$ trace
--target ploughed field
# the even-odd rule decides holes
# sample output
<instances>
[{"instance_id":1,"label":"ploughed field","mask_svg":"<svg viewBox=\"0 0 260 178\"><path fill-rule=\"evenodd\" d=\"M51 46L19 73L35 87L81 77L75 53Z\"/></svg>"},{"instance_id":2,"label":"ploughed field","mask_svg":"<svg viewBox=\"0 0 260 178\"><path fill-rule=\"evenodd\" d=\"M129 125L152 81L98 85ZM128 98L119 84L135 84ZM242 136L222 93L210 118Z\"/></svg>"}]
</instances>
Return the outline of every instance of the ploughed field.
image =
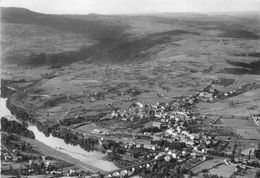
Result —
<instances>
[{"instance_id":1,"label":"ploughed field","mask_svg":"<svg viewBox=\"0 0 260 178\"><path fill-rule=\"evenodd\" d=\"M227 16L215 15L202 15L198 18L187 14L164 14L141 16L101 16L97 15L81 16L61 16L61 23L56 26L54 22L27 21L21 17L20 21L14 21L7 16L4 22L4 55L7 56L3 63L2 75L3 83L2 88L9 91L11 89L15 94L10 97L11 102L27 111L34 119L48 126L60 124L62 128L68 128L75 132L88 136L110 139L123 142L150 143L149 139L133 137L133 134L140 135L140 130L150 124L151 120L140 121L136 120L132 122L119 119L111 119L112 110L127 110L132 103L137 102L155 104L161 102L169 102L178 97L184 97L195 94L212 83L216 90L224 93L237 90L240 86L245 86L239 94L220 98L215 101L200 100L193 107L194 112L197 112L200 123L196 126L199 131L209 132L224 139L237 135L237 142L244 151L251 148L256 148L260 138L260 128L250 116L260 113L260 101L259 48L258 42L259 36L258 28L259 23L254 15L231 15ZM95 29L84 30L91 21L91 26L100 25L97 27L111 29L109 37L102 35L105 30L94 33ZM74 24L83 23L80 31L74 31L66 24L66 20L78 20ZM17 34L25 32L33 38L27 38ZM41 38L37 29L42 30L47 34ZM41 60L41 65L34 63L33 59ZM35 47L35 43L39 40L43 45ZM51 18L51 16L42 15L42 18ZM40 58L40 53L44 53L45 57ZM27 43L35 48L27 48ZM231 146L226 148L227 152L231 150ZM28 28L35 29L31 32ZM49 38L51 33L54 38ZM31 57L33 53L35 58Z\"/></svg>"}]
</instances>

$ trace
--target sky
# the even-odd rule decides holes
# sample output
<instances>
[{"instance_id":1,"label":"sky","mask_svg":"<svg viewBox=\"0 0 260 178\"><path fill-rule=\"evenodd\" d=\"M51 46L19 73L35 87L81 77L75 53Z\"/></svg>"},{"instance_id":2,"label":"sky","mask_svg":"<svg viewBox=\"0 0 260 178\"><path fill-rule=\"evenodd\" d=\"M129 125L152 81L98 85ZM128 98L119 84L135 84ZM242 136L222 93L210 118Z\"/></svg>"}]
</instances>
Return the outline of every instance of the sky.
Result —
<instances>
[{"instance_id":1,"label":"sky","mask_svg":"<svg viewBox=\"0 0 260 178\"><path fill-rule=\"evenodd\" d=\"M170 12L197 12L201 13L206 12L229 12L252 11L260 11L260 0L0 0L0 7L20 7L27 8L33 11L50 14L87 14L91 13L106 14L143 14L147 13Z\"/></svg>"}]
</instances>

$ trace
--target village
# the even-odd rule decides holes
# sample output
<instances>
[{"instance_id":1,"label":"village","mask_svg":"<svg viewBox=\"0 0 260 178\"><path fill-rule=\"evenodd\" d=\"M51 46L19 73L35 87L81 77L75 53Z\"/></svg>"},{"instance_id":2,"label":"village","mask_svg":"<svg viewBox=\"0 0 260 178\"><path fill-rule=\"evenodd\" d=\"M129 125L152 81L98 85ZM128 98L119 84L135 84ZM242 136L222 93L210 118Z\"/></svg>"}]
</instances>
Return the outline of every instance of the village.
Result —
<instances>
[{"instance_id":1,"label":"village","mask_svg":"<svg viewBox=\"0 0 260 178\"><path fill-rule=\"evenodd\" d=\"M213 102L212 98L216 99L230 96L243 92L246 87L249 88L253 83L246 86L239 87L237 91L232 91L222 94L212 90L208 87L195 95L183 98L178 98L175 102L167 103L158 103L155 105L144 104L140 102L136 102L130 107L128 111L113 111L111 115L112 119L119 119L126 121L134 122L134 119L144 119L148 117L154 121L150 127L144 128L141 131L142 134L134 135L152 140L149 144L135 143L126 143L125 147L132 153L131 149L135 149L135 153L132 157L143 158L143 161L148 161L155 160L152 164L146 163L148 164L135 168L138 173L143 172L143 169L148 169L152 175L152 173L157 164L162 164L158 159L163 158L164 161L169 162L174 162L181 167L181 174L191 174L191 168L195 165L207 160L216 157L220 157L225 158L223 164L237 166L233 174L239 174L250 168L259 168L260 164L258 154L258 149L250 151L249 155L241 155L241 150L236 150L235 145L232 153L226 153L221 151L229 144L233 136L235 140L236 135L232 136L227 140L223 140L215 136L210 136L209 133L201 132L196 132L193 127L199 118L208 119L206 115L201 116L191 112L192 105L200 99L204 99L204 101ZM106 176L108 177L118 177L126 176L127 169L120 172L115 172ZM176 171L172 174L178 174L180 172ZM131 175L131 171L127 173ZM145 150L142 155L142 150Z\"/></svg>"},{"instance_id":2,"label":"village","mask_svg":"<svg viewBox=\"0 0 260 178\"><path fill-rule=\"evenodd\" d=\"M250 150L248 154L242 154L240 149L236 147L236 140L239 136L234 134L224 138L211 134L212 130L206 131L201 130L198 125L202 120L206 120L212 116L202 115L195 110L194 105L199 102L212 102L247 91L257 86L253 83L239 87L238 90L222 93L213 88L211 83L201 91L192 95L185 97L179 97L167 103L158 103L154 105L140 101L137 99L132 103L128 109L120 110L122 109L113 110L106 120L117 120L123 122L129 123L134 126L138 123L144 125L138 132L125 131L122 136L122 132L111 132L107 129L94 129L91 137L84 133L75 132L61 125L56 127L51 131L52 135L62 138L70 144L78 144L87 151L95 150L106 153L107 159L115 163L120 168L113 171L94 174L90 172L86 172L73 169L65 169L54 161L47 159L43 156L32 159L28 159L28 164L19 167L15 169L14 166L5 166L2 172L8 174L15 172L25 175L43 174L48 174L58 176L68 176L115 177L130 177L136 175L148 176L149 175L159 175L162 167L166 175L170 176L179 175L187 175L192 176L197 175L191 170L198 165L210 160L219 159L223 161L217 162L217 167L224 165L233 169L232 175L240 175L247 174L247 171L256 170L260 168L259 156L260 148L254 150ZM2 151L1 158L3 162L20 162L26 158L19 153L21 149L32 150L32 146L22 143L18 150L14 148L11 153L8 148ZM228 153L223 150L232 142L235 142L232 151ZM217 123L219 118L210 122L209 127L213 127ZM256 114L250 117L258 124L259 118ZM210 168L196 173L208 175ZM75 116L76 120L80 119L80 116ZM120 139L120 137L125 137L129 139ZM72 120L65 122L74 122ZM20 140L16 137L15 140ZM11 135L10 138L15 137Z\"/></svg>"}]
</instances>

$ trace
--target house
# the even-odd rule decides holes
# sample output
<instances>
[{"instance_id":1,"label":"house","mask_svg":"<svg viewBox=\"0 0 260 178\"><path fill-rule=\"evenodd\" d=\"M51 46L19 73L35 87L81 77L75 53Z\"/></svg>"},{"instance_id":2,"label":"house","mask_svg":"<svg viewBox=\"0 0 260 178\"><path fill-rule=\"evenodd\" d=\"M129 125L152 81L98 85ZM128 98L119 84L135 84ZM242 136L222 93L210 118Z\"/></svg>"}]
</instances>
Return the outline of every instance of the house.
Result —
<instances>
[{"instance_id":1,"label":"house","mask_svg":"<svg viewBox=\"0 0 260 178\"><path fill-rule=\"evenodd\" d=\"M194 152L192 152L191 155L192 157L196 158L197 156L198 155Z\"/></svg>"},{"instance_id":2,"label":"house","mask_svg":"<svg viewBox=\"0 0 260 178\"><path fill-rule=\"evenodd\" d=\"M60 171L56 171L54 170L50 172L52 175L56 175L57 176L62 175L62 172Z\"/></svg>"},{"instance_id":3,"label":"house","mask_svg":"<svg viewBox=\"0 0 260 178\"><path fill-rule=\"evenodd\" d=\"M161 123L159 122L153 122L152 127L156 127L160 129L161 127Z\"/></svg>"},{"instance_id":4,"label":"house","mask_svg":"<svg viewBox=\"0 0 260 178\"><path fill-rule=\"evenodd\" d=\"M202 159L204 161L208 160L209 158L209 156L205 155L204 155Z\"/></svg>"},{"instance_id":5,"label":"house","mask_svg":"<svg viewBox=\"0 0 260 178\"><path fill-rule=\"evenodd\" d=\"M144 132L143 135L146 136L150 136L153 135L149 132Z\"/></svg>"},{"instance_id":6,"label":"house","mask_svg":"<svg viewBox=\"0 0 260 178\"><path fill-rule=\"evenodd\" d=\"M102 132L98 129L95 129L91 132L94 133L100 133Z\"/></svg>"},{"instance_id":7,"label":"house","mask_svg":"<svg viewBox=\"0 0 260 178\"><path fill-rule=\"evenodd\" d=\"M171 157L168 155L164 157L164 160L168 162L171 160Z\"/></svg>"},{"instance_id":8,"label":"house","mask_svg":"<svg viewBox=\"0 0 260 178\"><path fill-rule=\"evenodd\" d=\"M174 129L170 128L169 130L168 128L165 132L171 135L172 134L174 133Z\"/></svg>"},{"instance_id":9,"label":"house","mask_svg":"<svg viewBox=\"0 0 260 178\"><path fill-rule=\"evenodd\" d=\"M89 102L95 102L96 100L97 99L91 96L90 98L89 96Z\"/></svg>"},{"instance_id":10,"label":"house","mask_svg":"<svg viewBox=\"0 0 260 178\"><path fill-rule=\"evenodd\" d=\"M257 126L260 126L260 114L256 115L253 115L252 117L255 122Z\"/></svg>"},{"instance_id":11,"label":"house","mask_svg":"<svg viewBox=\"0 0 260 178\"><path fill-rule=\"evenodd\" d=\"M194 142L192 141L185 141L186 144L189 145L193 146L194 144Z\"/></svg>"},{"instance_id":12,"label":"house","mask_svg":"<svg viewBox=\"0 0 260 178\"><path fill-rule=\"evenodd\" d=\"M146 149L155 150L155 146L154 146L150 144L144 144L144 148Z\"/></svg>"},{"instance_id":13,"label":"house","mask_svg":"<svg viewBox=\"0 0 260 178\"><path fill-rule=\"evenodd\" d=\"M4 159L7 161L12 160L12 156L8 155L4 155Z\"/></svg>"},{"instance_id":14,"label":"house","mask_svg":"<svg viewBox=\"0 0 260 178\"><path fill-rule=\"evenodd\" d=\"M176 153L172 153L172 157L176 159L177 158L177 154Z\"/></svg>"},{"instance_id":15,"label":"house","mask_svg":"<svg viewBox=\"0 0 260 178\"><path fill-rule=\"evenodd\" d=\"M114 177L120 177L120 173L119 172L115 172L111 175Z\"/></svg>"},{"instance_id":16,"label":"house","mask_svg":"<svg viewBox=\"0 0 260 178\"><path fill-rule=\"evenodd\" d=\"M120 177L124 177L127 176L128 173L127 170L122 170L120 173Z\"/></svg>"}]
</instances>

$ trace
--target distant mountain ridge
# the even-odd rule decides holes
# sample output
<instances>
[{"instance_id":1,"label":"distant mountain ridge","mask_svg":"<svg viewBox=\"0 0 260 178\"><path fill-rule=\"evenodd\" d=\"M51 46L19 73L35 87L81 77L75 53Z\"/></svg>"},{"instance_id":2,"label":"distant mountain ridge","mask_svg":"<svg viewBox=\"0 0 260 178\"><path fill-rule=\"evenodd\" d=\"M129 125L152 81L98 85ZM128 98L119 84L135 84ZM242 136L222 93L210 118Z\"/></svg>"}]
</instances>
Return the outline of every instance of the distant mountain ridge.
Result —
<instances>
[{"instance_id":1,"label":"distant mountain ridge","mask_svg":"<svg viewBox=\"0 0 260 178\"><path fill-rule=\"evenodd\" d=\"M167 43L171 40L171 36L186 34L190 33L189 31L179 30L172 30L159 33L155 33L144 35L140 37L133 37L126 31L130 28L126 24L115 21L117 23L111 23L111 21L107 21L107 16L93 14L81 16L78 18L73 15L53 15L36 13L27 9L19 8L2 8L2 19L3 23L16 24L37 25L43 27L48 27L77 34L79 33L88 35L91 38L98 41L96 45L88 47L81 46L83 47L77 51L66 51L56 54L34 54L24 58L26 64L47 64L68 63L89 58L95 61L103 61L101 60L109 61L122 62L126 61L128 62L135 61L141 58L144 59L151 54L144 52L159 44ZM15 59L11 55L10 60Z\"/></svg>"},{"instance_id":2,"label":"distant mountain ridge","mask_svg":"<svg viewBox=\"0 0 260 178\"><path fill-rule=\"evenodd\" d=\"M98 21L94 21L79 19L65 17L61 15L55 15L43 14L31 11L27 9L21 8L16 8L12 7L10 8L1 8L2 22L7 23L33 24L36 25L46 26L57 29L70 32L88 34L92 38L98 40L105 40L108 38L116 38L121 36L124 30L123 26L117 26L102 22Z\"/></svg>"},{"instance_id":3,"label":"distant mountain ridge","mask_svg":"<svg viewBox=\"0 0 260 178\"><path fill-rule=\"evenodd\" d=\"M104 15L94 14L84 15L66 14L62 15L44 14L31 11L27 9L10 7L12 8L1 8L1 18L4 29L4 38L2 39L3 53L3 63L13 63L21 65L47 65L60 66L82 60L89 62L113 62L118 63L125 62L129 63L136 62L142 62L157 57L157 54L165 50L174 50L172 55L186 55L187 53L198 54L201 52L187 47L190 42L198 44L208 38L216 42L221 38L229 39L254 40L258 40L260 35L259 30L259 23L254 16L244 16L214 15L195 14L183 13L164 13L144 15ZM214 51L208 52L208 51L203 54L209 54Z\"/></svg>"}]
</instances>

